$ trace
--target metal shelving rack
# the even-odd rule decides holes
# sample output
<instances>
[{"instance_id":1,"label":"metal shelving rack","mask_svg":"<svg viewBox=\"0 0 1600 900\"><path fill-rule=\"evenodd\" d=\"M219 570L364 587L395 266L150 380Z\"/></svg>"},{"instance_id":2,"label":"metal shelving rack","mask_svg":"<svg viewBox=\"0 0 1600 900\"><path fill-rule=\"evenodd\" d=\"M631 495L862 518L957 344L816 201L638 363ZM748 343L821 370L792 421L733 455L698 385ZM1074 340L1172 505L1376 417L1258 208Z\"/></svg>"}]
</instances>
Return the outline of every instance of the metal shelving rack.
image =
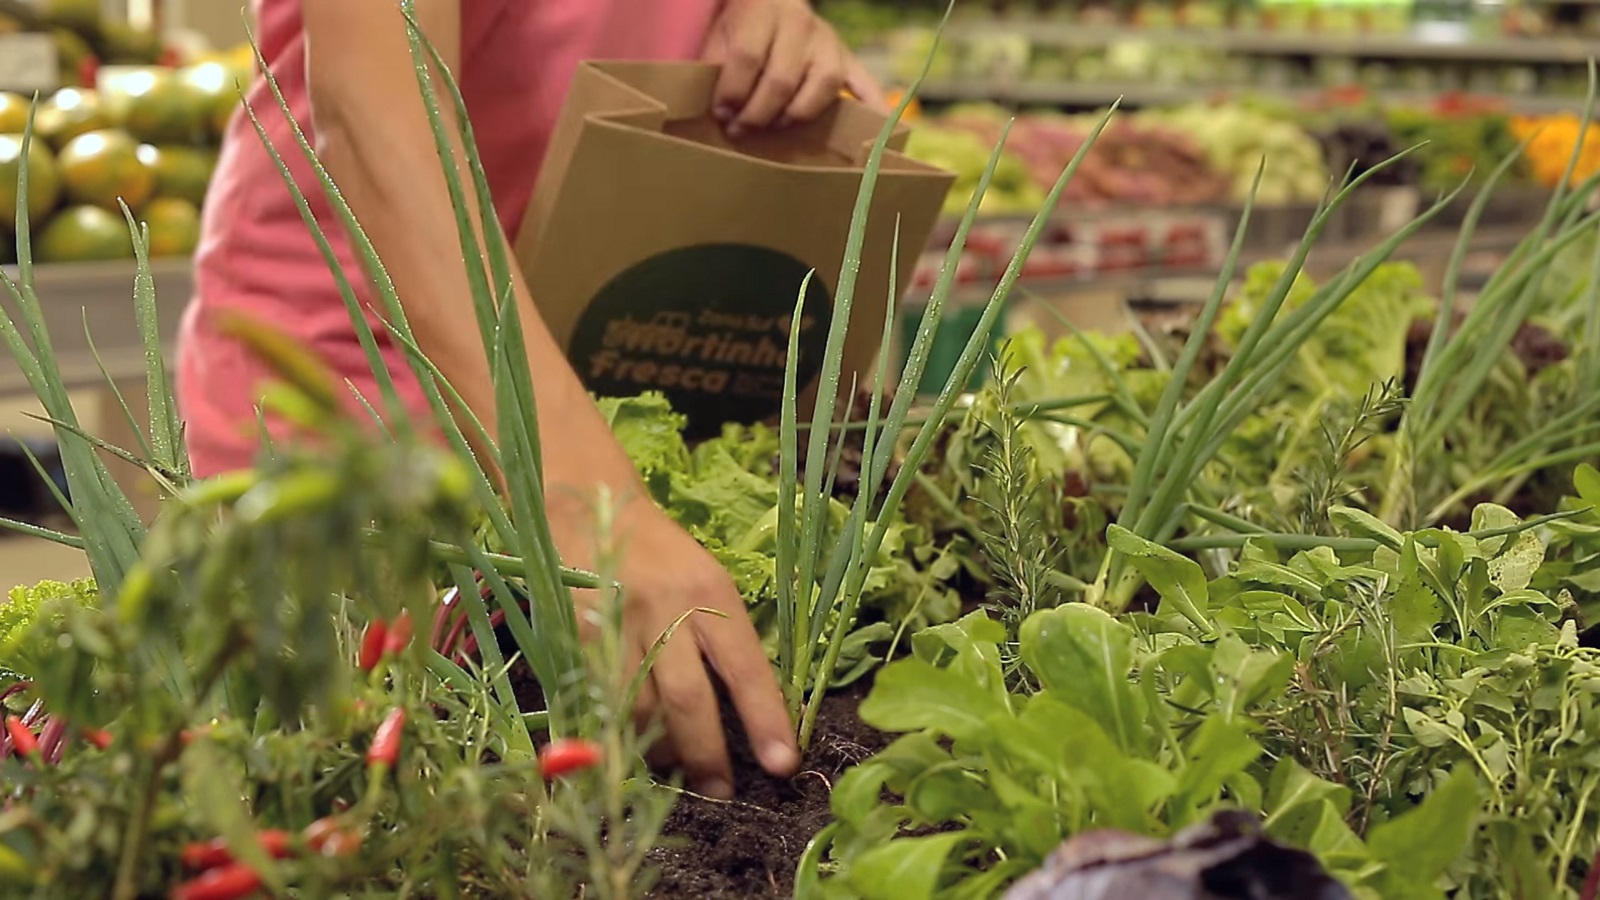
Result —
<instances>
[{"instance_id":1,"label":"metal shelving rack","mask_svg":"<svg viewBox=\"0 0 1600 900\"><path fill-rule=\"evenodd\" d=\"M1161 85L1115 82L1065 82L1019 79L991 79L975 81L956 80L927 82L919 90L917 95L927 102L942 103L991 101L1022 106L1104 106L1118 100L1123 107L1167 106L1241 94L1255 90L1247 86ZM1520 112L1538 114L1580 111L1582 98L1473 92L1472 96L1501 103ZM1435 91L1380 90L1369 92L1374 99L1389 105L1423 105L1440 94ZM1272 97L1296 101L1314 100L1324 95L1326 91L1309 88L1277 88L1270 91Z\"/></svg>"},{"instance_id":2,"label":"metal shelving rack","mask_svg":"<svg viewBox=\"0 0 1600 900\"><path fill-rule=\"evenodd\" d=\"M1153 29L1080 25L1044 20L998 17L993 19L953 22L944 35L952 42L995 36L1025 35L1033 45L1072 48L1095 48L1118 42L1139 41L1160 45L1203 48L1238 54L1272 56L1346 57L1396 60L1586 65L1591 57L1600 57L1600 42L1572 37L1502 38L1483 40L1436 40L1421 35L1318 33L1222 29Z\"/></svg>"}]
</instances>

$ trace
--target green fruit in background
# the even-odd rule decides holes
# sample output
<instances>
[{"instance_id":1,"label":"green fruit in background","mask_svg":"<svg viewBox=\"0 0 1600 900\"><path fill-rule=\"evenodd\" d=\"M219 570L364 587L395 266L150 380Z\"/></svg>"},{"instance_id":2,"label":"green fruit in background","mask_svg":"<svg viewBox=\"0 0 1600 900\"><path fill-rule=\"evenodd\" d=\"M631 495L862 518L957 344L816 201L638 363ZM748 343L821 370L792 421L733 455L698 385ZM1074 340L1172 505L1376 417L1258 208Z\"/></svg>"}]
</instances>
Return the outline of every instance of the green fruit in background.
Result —
<instances>
[{"instance_id":1,"label":"green fruit in background","mask_svg":"<svg viewBox=\"0 0 1600 900\"><path fill-rule=\"evenodd\" d=\"M0 92L0 133L13 134L21 134L25 129L27 124L30 104L29 100L18 94L6 92Z\"/></svg>"},{"instance_id":2,"label":"green fruit in background","mask_svg":"<svg viewBox=\"0 0 1600 900\"><path fill-rule=\"evenodd\" d=\"M193 142L205 136L204 99L196 96L192 88L170 70L152 69L130 74L120 81L112 96L107 96L107 103L112 105L114 118L122 128L140 140L151 143Z\"/></svg>"},{"instance_id":3,"label":"green fruit in background","mask_svg":"<svg viewBox=\"0 0 1600 900\"><path fill-rule=\"evenodd\" d=\"M224 133L235 109L241 105L238 91L240 85L248 85L250 72L238 72L222 62L210 61L192 65L180 70L178 77L188 88L193 98L202 108L202 114L212 135L218 138Z\"/></svg>"},{"instance_id":4,"label":"green fruit in background","mask_svg":"<svg viewBox=\"0 0 1600 900\"><path fill-rule=\"evenodd\" d=\"M107 129L78 136L66 145L57 158L57 165L69 199L75 203L96 206L120 216L119 198L137 212L154 194L156 179L155 172L140 160L137 143L126 133L115 129Z\"/></svg>"},{"instance_id":5,"label":"green fruit in background","mask_svg":"<svg viewBox=\"0 0 1600 900\"><path fill-rule=\"evenodd\" d=\"M102 9L100 0L41 0L36 5L40 14L44 20L52 24L84 31L97 31L101 24Z\"/></svg>"},{"instance_id":6,"label":"green fruit in background","mask_svg":"<svg viewBox=\"0 0 1600 900\"><path fill-rule=\"evenodd\" d=\"M134 257L130 232L123 217L94 206L76 206L67 208L51 219L34 241L33 248L36 260L43 263L85 262L130 259Z\"/></svg>"},{"instance_id":7,"label":"green fruit in background","mask_svg":"<svg viewBox=\"0 0 1600 900\"><path fill-rule=\"evenodd\" d=\"M150 257L155 258L189 256L193 254L199 240L201 219L198 207L189 201L177 198L158 198L150 203L142 217L148 228Z\"/></svg>"},{"instance_id":8,"label":"green fruit in background","mask_svg":"<svg viewBox=\"0 0 1600 900\"><path fill-rule=\"evenodd\" d=\"M79 135L110 128L110 120L103 110L98 93L92 89L63 88L40 103L35 122L36 131L57 151Z\"/></svg>"},{"instance_id":9,"label":"green fruit in background","mask_svg":"<svg viewBox=\"0 0 1600 900\"><path fill-rule=\"evenodd\" d=\"M158 198L178 198L198 206L202 204L217 161L217 152L208 148L179 145L159 146L147 144L138 147L138 159L155 173L156 183L155 193Z\"/></svg>"},{"instance_id":10,"label":"green fruit in background","mask_svg":"<svg viewBox=\"0 0 1600 900\"><path fill-rule=\"evenodd\" d=\"M160 37L152 31L134 28L126 23L118 21L103 23L101 30L101 42L106 54L106 63L113 64L149 65L157 63L164 49Z\"/></svg>"},{"instance_id":11,"label":"green fruit in background","mask_svg":"<svg viewBox=\"0 0 1600 900\"><path fill-rule=\"evenodd\" d=\"M61 194L61 185L56 166L47 148L36 139L28 149L29 175L27 208L31 225L35 227L58 205ZM17 134L0 134L0 231L9 232L15 228L14 217L17 202L17 182L22 156L23 135Z\"/></svg>"}]
</instances>

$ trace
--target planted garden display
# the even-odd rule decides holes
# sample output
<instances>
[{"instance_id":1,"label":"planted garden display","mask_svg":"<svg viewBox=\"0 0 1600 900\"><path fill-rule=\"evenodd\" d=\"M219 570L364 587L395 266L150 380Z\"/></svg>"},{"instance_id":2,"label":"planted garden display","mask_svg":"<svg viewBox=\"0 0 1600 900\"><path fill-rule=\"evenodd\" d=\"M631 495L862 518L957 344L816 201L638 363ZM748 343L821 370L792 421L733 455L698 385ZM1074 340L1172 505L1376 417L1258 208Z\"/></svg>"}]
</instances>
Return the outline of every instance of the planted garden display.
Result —
<instances>
[{"instance_id":1,"label":"planted garden display","mask_svg":"<svg viewBox=\"0 0 1600 900\"><path fill-rule=\"evenodd\" d=\"M445 446L420 439L421 422L387 421L383 438L341 414L340 389L306 350L246 319L228 326L278 373L266 404L320 440L268 447L254 471L194 481L157 340L147 232L129 215L152 410L138 448L110 448L85 432L65 395L33 287L28 207L17 204L17 266L0 332L60 436L74 533L11 526L84 549L93 580L17 587L0 609L0 897L224 898L253 896L965 898L1594 897L1600 881L1600 652L1589 646L1600 580L1600 214L1590 211L1600 175L1560 178L1543 219L1471 303L1457 296L1457 274L1485 204L1516 157L1444 195L1416 220L1321 284L1300 271L1327 218L1382 165L1334 188L1290 259L1236 272L1248 211L1212 296L1179 324L1121 335L1021 333L990 359L985 339L1032 246L1108 114L1059 177L941 392L915 399L965 237L1001 157L994 148L915 335L898 391L886 383L888 321L875 385L841 383L842 314L833 316L816 409L801 417L791 365L782 417L690 446L677 415L659 395L599 400L655 500L727 565L764 635L807 759L800 777L774 782L742 758L733 802L694 797L640 761L653 735L631 721L641 677L623 666L616 546L598 529L594 572L563 568L545 519L538 421L518 323L495 289L510 273L494 219L458 92L419 33L412 44L442 159L453 160L442 103L461 119L470 166L444 166L458 200L476 193L482 221L458 202L458 227L498 397L494 422L450 415L450 388L420 351L369 241L320 166L317 175L372 275L379 303L430 399ZM1464 191L1475 197L1440 297L1394 251ZM147 528L106 469L106 455L137 460L163 487L162 514ZM887 127L868 162L836 296L846 314ZM315 154L300 133L295 148L270 148L328 259L334 254L279 153ZM355 326L388 385L348 273L334 268ZM979 366L993 373L982 392L964 393ZM602 526L612 497L593 498Z\"/></svg>"}]
</instances>

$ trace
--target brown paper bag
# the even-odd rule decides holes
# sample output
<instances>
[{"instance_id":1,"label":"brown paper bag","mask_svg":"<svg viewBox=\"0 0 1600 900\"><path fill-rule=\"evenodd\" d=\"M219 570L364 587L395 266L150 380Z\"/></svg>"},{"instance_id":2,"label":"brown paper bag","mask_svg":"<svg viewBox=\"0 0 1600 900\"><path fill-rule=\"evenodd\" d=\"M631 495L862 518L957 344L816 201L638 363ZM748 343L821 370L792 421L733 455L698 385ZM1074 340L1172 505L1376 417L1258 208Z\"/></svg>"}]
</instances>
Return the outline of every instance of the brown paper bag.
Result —
<instances>
[{"instance_id":1,"label":"brown paper bag","mask_svg":"<svg viewBox=\"0 0 1600 900\"><path fill-rule=\"evenodd\" d=\"M814 123L755 134L731 144L709 112L717 68L699 63L590 62L580 66L551 142L515 251L535 303L584 383L598 395L625 396L658 389L689 419L692 436L715 434L723 423L768 420L780 411L790 320L805 274L814 269L801 324L799 381L802 407L814 397L848 230L865 161L885 119L848 99ZM866 384L882 334L896 215L901 223L897 286L905 288L955 176L900 155L907 132L901 128L884 159L873 201L843 356L842 390L855 374Z\"/></svg>"}]
</instances>

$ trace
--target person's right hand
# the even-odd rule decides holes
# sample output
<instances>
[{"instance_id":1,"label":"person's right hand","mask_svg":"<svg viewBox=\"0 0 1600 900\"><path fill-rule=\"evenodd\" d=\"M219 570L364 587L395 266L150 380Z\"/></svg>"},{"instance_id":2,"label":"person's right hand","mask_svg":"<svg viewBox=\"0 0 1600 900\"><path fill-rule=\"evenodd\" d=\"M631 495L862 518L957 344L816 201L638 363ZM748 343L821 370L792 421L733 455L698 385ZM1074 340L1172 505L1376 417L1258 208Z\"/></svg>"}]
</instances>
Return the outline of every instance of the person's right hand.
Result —
<instances>
[{"instance_id":1,"label":"person's right hand","mask_svg":"<svg viewBox=\"0 0 1600 900\"><path fill-rule=\"evenodd\" d=\"M621 557L617 577L624 590L624 630L631 666L637 666L652 646L683 615L701 607L723 614L691 613L656 658L635 713L645 721L659 714L666 734L652 755L653 763L682 767L691 791L722 800L733 795L732 771L712 673L725 685L758 760L770 775L792 776L800 763L795 732L774 673L730 576L702 546L645 497L626 503L618 513L614 537ZM552 525L568 565L581 564L570 551L593 544L592 527L570 507L553 510ZM593 600L580 594L576 599L581 604Z\"/></svg>"},{"instance_id":2,"label":"person's right hand","mask_svg":"<svg viewBox=\"0 0 1600 900\"><path fill-rule=\"evenodd\" d=\"M713 111L733 137L777 123L804 122L816 118L838 100L840 89L850 85L870 94L873 88L834 29L804 0L724 0L707 36L703 60L722 66L713 97Z\"/></svg>"}]
</instances>

